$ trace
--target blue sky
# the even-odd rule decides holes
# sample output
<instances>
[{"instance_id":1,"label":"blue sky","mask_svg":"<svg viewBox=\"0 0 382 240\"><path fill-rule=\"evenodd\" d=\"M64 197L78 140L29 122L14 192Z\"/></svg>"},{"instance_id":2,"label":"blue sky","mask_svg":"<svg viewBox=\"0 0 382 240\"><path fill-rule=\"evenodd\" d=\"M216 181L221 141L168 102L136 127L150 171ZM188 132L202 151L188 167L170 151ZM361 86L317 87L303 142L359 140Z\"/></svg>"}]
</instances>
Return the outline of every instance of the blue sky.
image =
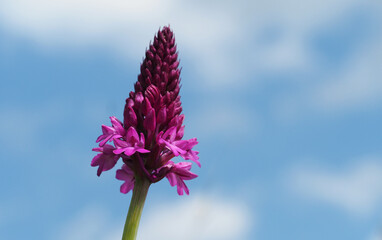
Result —
<instances>
[{"instance_id":1,"label":"blue sky","mask_svg":"<svg viewBox=\"0 0 382 240\"><path fill-rule=\"evenodd\" d=\"M96 177L96 168L90 167L95 140L101 132L101 124L108 124L109 115L121 118L125 99L133 88L145 50L160 26L170 24L175 33L182 66L182 101L186 122L185 138L197 137L202 168L192 167L199 177L189 182L190 196L179 196L166 180L151 186L142 218L138 239L197 239L242 240L317 239L382 240L382 79L382 5L377 1L338 0L332 1L211 1L125 1L79 0L53 1L1 0L0 5L0 144L0 158L2 165L0 205L0 239L32 239L93 240L120 239L131 195L119 194L120 181L116 180L114 170Z\"/></svg>"}]
</instances>

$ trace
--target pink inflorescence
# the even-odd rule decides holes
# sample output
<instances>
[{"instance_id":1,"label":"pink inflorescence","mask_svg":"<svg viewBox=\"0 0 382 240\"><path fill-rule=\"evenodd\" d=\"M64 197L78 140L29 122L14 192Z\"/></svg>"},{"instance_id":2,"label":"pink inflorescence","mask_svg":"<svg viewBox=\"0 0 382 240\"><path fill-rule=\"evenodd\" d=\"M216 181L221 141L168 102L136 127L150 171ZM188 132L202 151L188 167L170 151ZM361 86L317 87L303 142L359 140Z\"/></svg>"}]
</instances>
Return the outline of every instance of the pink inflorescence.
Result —
<instances>
[{"instance_id":1,"label":"pink inflorescence","mask_svg":"<svg viewBox=\"0 0 382 240\"><path fill-rule=\"evenodd\" d=\"M171 159L180 155L183 159L193 161L200 167L198 152L191 149L198 143L196 138L182 141L184 130L182 108L179 94L180 88L180 74L178 56L173 33L169 27L164 27L155 37L153 43L146 52L146 57L141 65L141 71L135 86L135 91L130 93L125 106L123 123L115 117L110 117L112 126L102 125L102 135L98 137L99 147L92 150L100 153L93 158L90 166L98 166L97 175L114 167L121 157L124 163L121 169L117 170L116 178L125 181L120 188L121 193L127 193L134 188L135 176L147 178L150 182L155 183L167 176L171 186L177 186L178 195L189 194L189 191L183 180L192 180L198 176L190 171L192 163L186 162L174 163ZM113 142L114 146L106 143Z\"/></svg>"}]
</instances>

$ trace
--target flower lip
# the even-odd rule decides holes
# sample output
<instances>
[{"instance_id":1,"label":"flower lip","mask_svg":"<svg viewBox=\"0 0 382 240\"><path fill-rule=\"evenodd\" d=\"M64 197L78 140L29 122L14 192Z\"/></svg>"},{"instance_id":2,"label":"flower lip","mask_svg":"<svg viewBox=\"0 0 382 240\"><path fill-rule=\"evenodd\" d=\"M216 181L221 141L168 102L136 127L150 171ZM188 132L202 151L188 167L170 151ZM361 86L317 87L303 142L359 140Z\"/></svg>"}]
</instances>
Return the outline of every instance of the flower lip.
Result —
<instances>
[{"instance_id":1,"label":"flower lip","mask_svg":"<svg viewBox=\"0 0 382 240\"><path fill-rule=\"evenodd\" d=\"M112 127L104 125L102 125L102 130L103 134L98 137L96 141L97 143L100 142L100 144L99 144L101 147L105 145L108 141L112 141L114 138L118 138L122 137L125 133L125 129L123 128L122 124L116 117L112 116L110 118L112 125Z\"/></svg>"},{"instance_id":2,"label":"flower lip","mask_svg":"<svg viewBox=\"0 0 382 240\"><path fill-rule=\"evenodd\" d=\"M97 148L93 148L93 151L101 152L98 154L92 159L91 166L96 167L94 166L99 166L97 171L97 175L100 176L103 171L105 171L109 170L115 166L119 158L119 155L115 155L112 150L116 149L111 145L107 144L102 147Z\"/></svg>"},{"instance_id":3,"label":"flower lip","mask_svg":"<svg viewBox=\"0 0 382 240\"><path fill-rule=\"evenodd\" d=\"M134 188L135 180L134 174L133 170L129 168L125 163L122 167L122 169L117 170L116 173L116 179L126 181L121 185L120 189L121 193L127 193Z\"/></svg>"},{"instance_id":4,"label":"flower lip","mask_svg":"<svg viewBox=\"0 0 382 240\"><path fill-rule=\"evenodd\" d=\"M191 172L190 173L191 165L193 164L186 162L182 162L175 164L171 161L170 160L167 166L171 168L169 172L166 176L171 186L177 186L177 191L179 195L183 195L183 190L188 196L189 194L189 190L185 183L184 184L184 180L189 180L193 179L197 177L197 175Z\"/></svg>"},{"instance_id":5,"label":"flower lip","mask_svg":"<svg viewBox=\"0 0 382 240\"><path fill-rule=\"evenodd\" d=\"M144 136L141 132L140 138L139 139L138 134L136 131L133 127L130 127L127 132L126 138L127 140L116 139L118 138L113 139L115 147L117 148L112 152L115 154L119 154L123 153L127 156L131 156L135 153L137 152L142 153L146 153L151 152L148 150L143 148L145 144L144 140Z\"/></svg>"}]
</instances>

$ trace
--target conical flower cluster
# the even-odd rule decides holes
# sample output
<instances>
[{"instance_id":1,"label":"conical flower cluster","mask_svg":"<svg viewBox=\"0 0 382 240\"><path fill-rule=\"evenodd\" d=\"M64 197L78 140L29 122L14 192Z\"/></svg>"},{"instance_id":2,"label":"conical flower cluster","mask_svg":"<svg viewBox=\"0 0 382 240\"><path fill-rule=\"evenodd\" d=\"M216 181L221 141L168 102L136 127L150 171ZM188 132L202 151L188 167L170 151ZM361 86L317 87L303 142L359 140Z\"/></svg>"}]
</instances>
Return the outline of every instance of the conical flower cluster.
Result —
<instances>
[{"instance_id":1,"label":"conical flower cluster","mask_svg":"<svg viewBox=\"0 0 382 240\"><path fill-rule=\"evenodd\" d=\"M152 183L157 182L166 177L169 181L171 186L177 186L178 195L183 195L183 191L189 195L189 191L183 180L190 180L198 176L190 171L192 163L188 162L175 163L171 159L178 156L194 162L200 167L198 152L191 149L198 143L196 138L182 141L184 130L182 108L179 94L180 90L180 74L178 56L173 33L169 27L159 30L148 50L141 66L140 73L134 87L135 91L130 92L129 96L126 100L123 123L114 117L110 117L112 126L102 125L102 135L98 137L99 147L92 150L100 153L93 158L90 166L98 166L97 175L114 167L120 158L124 163L121 169L117 170L116 178L125 181L120 188L121 193L126 193L133 189L136 177L146 178ZM107 143L112 142L114 146Z\"/></svg>"}]
</instances>

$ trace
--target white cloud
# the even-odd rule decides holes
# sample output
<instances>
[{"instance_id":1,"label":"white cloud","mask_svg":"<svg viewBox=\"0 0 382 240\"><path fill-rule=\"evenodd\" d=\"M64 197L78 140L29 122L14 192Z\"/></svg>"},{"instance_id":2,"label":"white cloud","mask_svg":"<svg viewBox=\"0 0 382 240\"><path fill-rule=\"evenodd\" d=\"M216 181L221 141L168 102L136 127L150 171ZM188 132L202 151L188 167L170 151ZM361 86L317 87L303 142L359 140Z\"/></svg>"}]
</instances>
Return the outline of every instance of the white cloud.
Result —
<instances>
[{"instance_id":1,"label":"white cloud","mask_svg":"<svg viewBox=\"0 0 382 240\"><path fill-rule=\"evenodd\" d=\"M309 167L300 167L293 170L288 176L287 183L291 189L301 195L310 199L327 203L340 208L356 215L367 215L372 213L379 206L382 201L382 168L381 159L363 159L360 163L342 171L332 171Z\"/></svg>"},{"instance_id":2,"label":"white cloud","mask_svg":"<svg viewBox=\"0 0 382 240\"><path fill-rule=\"evenodd\" d=\"M129 1L117 0L109 1L97 0L93 1L87 0L68 0L54 1L40 0L34 1L21 0L17 1L0 1L0 15L4 20L2 22L3 28L17 35L26 37L45 47L52 48L59 47L80 48L99 47L109 49L120 55L126 56L136 62L140 61L149 42L160 26L170 24L175 31L181 51L193 58L195 65L195 69L200 70L200 75L212 80L221 79L228 79L232 69L226 67L237 65L224 49L228 49L231 42L230 36L237 35L240 25L234 16L226 14L225 9L216 8L212 11L201 5L171 0L159 1L152 0L140 1ZM210 65L208 69L204 67Z\"/></svg>"},{"instance_id":3,"label":"white cloud","mask_svg":"<svg viewBox=\"0 0 382 240\"><path fill-rule=\"evenodd\" d=\"M41 134L49 132L49 129L64 128L74 120L86 122L95 121L102 118L106 120L105 116L108 116L105 104L101 102L97 103L91 102L77 102L73 100L64 100L60 98L57 98L40 105L31 106L21 105L13 105L12 107L5 105L0 105L0 109L3 114L0 117L0 143L8 149L17 149L18 152L25 153L37 147L37 145L47 140L40 138L43 138Z\"/></svg>"},{"instance_id":4,"label":"white cloud","mask_svg":"<svg viewBox=\"0 0 382 240\"><path fill-rule=\"evenodd\" d=\"M378 233L376 233L372 235L369 239L370 240L382 240L382 233L380 232Z\"/></svg>"},{"instance_id":5,"label":"white cloud","mask_svg":"<svg viewBox=\"0 0 382 240\"><path fill-rule=\"evenodd\" d=\"M180 239L185 240L192 239L209 240L220 239L218 240L244 239L246 235L249 231L252 223L252 218L246 205L240 201L230 201L220 196L213 196L202 194L194 194L194 196L180 198L174 202L166 202L150 208L146 205L145 207L138 233L137 239L148 240L156 239L159 240L176 240ZM52 234L56 239L63 240L115 240L120 239L123 231L124 219L114 219L106 210L101 207L92 205L87 207L82 210L65 224L56 232Z\"/></svg>"},{"instance_id":6,"label":"white cloud","mask_svg":"<svg viewBox=\"0 0 382 240\"><path fill-rule=\"evenodd\" d=\"M178 41L181 55L192 61L195 72L201 84L217 86L241 87L241 84L253 79L253 73L257 70L271 71L306 70L312 62L312 56L306 45L306 38L314 28L328 24L344 12L355 7L360 2L343 0L329 1L284 1L280 0L268 1L205 1L184 1L166 0L162 1L148 0L141 1L133 0L114 0L110 1L98 0L59 0L55 1L43 0L1 0L0 5L0 15L2 28L19 36L25 37L45 47L52 48L60 47L80 48L99 47L109 49L119 54L139 62L154 33L160 26L170 23L175 31ZM274 24L285 33L272 45L265 47L256 41L265 29Z\"/></svg>"},{"instance_id":7,"label":"white cloud","mask_svg":"<svg viewBox=\"0 0 382 240\"><path fill-rule=\"evenodd\" d=\"M194 112L194 114L189 114L191 124L186 126L192 128L189 132L197 132L199 136L213 137L220 136L232 138L232 136L242 136L248 134L253 134L259 129L260 121L258 117L254 116L254 109L247 109L243 107L236 106L236 107L229 104L224 104L220 103L215 105L211 104L203 106L203 108L198 111Z\"/></svg>"},{"instance_id":8,"label":"white cloud","mask_svg":"<svg viewBox=\"0 0 382 240\"><path fill-rule=\"evenodd\" d=\"M24 107L17 108L16 106L11 107L5 106L0 107L2 114L0 118L0 143L10 149L16 148L19 152L25 153L25 151L31 150L35 145L39 138L41 131L48 126L53 126L55 122L59 121L65 114L63 109L58 109L57 106L52 103L44 106L26 108Z\"/></svg>"},{"instance_id":9,"label":"white cloud","mask_svg":"<svg viewBox=\"0 0 382 240\"><path fill-rule=\"evenodd\" d=\"M106 210L101 207L93 205L84 208L71 219L66 223L56 232L52 234L52 239L65 240L114 240L121 239L123 228L123 220L117 221L116 219L112 219L110 215Z\"/></svg>"},{"instance_id":10,"label":"white cloud","mask_svg":"<svg viewBox=\"0 0 382 240\"><path fill-rule=\"evenodd\" d=\"M144 240L149 240L153 239L162 240L191 240L195 239L202 240L216 240L245 239L247 233L252 224L252 217L247 206L239 200L230 201L220 196L211 196L203 194L195 194L195 195L177 200L175 203L167 203L157 207L155 210L147 214L143 220L141 228L138 234L138 238Z\"/></svg>"},{"instance_id":11,"label":"white cloud","mask_svg":"<svg viewBox=\"0 0 382 240\"><path fill-rule=\"evenodd\" d=\"M293 94L288 94L275 99L273 103L273 110L274 116L282 121L288 121L293 120L308 112L311 113L321 113L333 115L340 114L345 112L354 111L370 107L372 108L382 100L382 69L379 64L382 60L382 47L381 43L382 35L377 35L374 39L369 41L368 44L363 46L356 51L353 57L348 59L342 67L336 73L320 78L314 83L308 84L303 87L303 91Z\"/></svg>"},{"instance_id":12,"label":"white cloud","mask_svg":"<svg viewBox=\"0 0 382 240\"><path fill-rule=\"evenodd\" d=\"M165 0L160 2L153 0L135 1L113 0L109 1L99 0L59 0L55 1L41 0L32 1L26 0L2 0L0 4L0 26L3 30L28 39L44 48L51 49L100 49L110 51L120 57L126 57L138 64L155 32L161 26L170 24L175 32L181 59L188 61L187 69L192 71L198 86L203 90L211 87L242 88L250 81L258 81L263 73L286 75L292 73L310 76L317 75L321 70L309 43L315 31L340 22L356 9L365 9L373 14L382 10L378 1L339 0L331 1L299 1L295 0L283 1L279 0L265 1L214 1L210 2ZM382 73L378 64L381 60L382 50L379 39L375 39L348 60L347 65L337 72L314 83L298 87L303 92L290 94L275 100L274 112L278 119L293 118L300 114L305 114L306 110L333 113L339 110L358 108L373 104L382 98ZM272 28L276 29L274 39L261 40ZM233 117L225 113L224 121Z\"/></svg>"},{"instance_id":13,"label":"white cloud","mask_svg":"<svg viewBox=\"0 0 382 240\"><path fill-rule=\"evenodd\" d=\"M314 105L319 108L331 112L343 109L345 110L356 107L366 106L374 103L382 98L382 69L380 66L382 59L382 45L380 44L381 38L380 37L373 41L358 52L355 57L350 60L340 73L339 75L328 81L315 89L312 95L312 100Z\"/></svg>"}]
</instances>

